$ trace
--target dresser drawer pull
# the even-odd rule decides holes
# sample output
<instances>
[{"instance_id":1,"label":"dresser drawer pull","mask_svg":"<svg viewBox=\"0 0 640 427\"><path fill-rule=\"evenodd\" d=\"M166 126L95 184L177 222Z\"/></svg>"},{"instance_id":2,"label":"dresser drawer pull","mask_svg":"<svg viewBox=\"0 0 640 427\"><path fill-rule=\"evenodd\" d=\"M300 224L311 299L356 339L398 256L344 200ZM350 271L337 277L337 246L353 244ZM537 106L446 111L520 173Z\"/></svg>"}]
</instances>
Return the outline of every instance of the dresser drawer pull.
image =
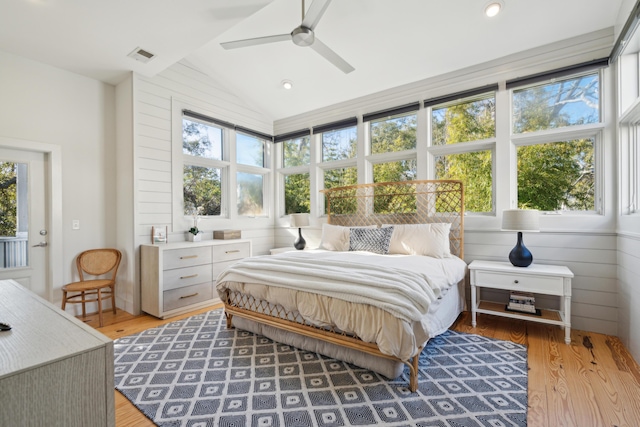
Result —
<instances>
[{"instance_id":1,"label":"dresser drawer pull","mask_svg":"<svg viewBox=\"0 0 640 427\"><path fill-rule=\"evenodd\" d=\"M186 276L181 276L180 279L184 279L193 278L198 276L198 274L194 274Z\"/></svg>"},{"instance_id":2,"label":"dresser drawer pull","mask_svg":"<svg viewBox=\"0 0 640 427\"><path fill-rule=\"evenodd\" d=\"M229 250L224 253L228 254L241 252L240 251L240 250Z\"/></svg>"},{"instance_id":3,"label":"dresser drawer pull","mask_svg":"<svg viewBox=\"0 0 640 427\"><path fill-rule=\"evenodd\" d=\"M190 255L188 256L181 256L180 259L189 259L196 258L199 256L197 255Z\"/></svg>"},{"instance_id":4,"label":"dresser drawer pull","mask_svg":"<svg viewBox=\"0 0 640 427\"><path fill-rule=\"evenodd\" d=\"M514 284L518 284L520 282L518 280L514 280Z\"/></svg>"},{"instance_id":5,"label":"dresser drawer pull","mask_svg":"<svg viewBox=\"0 0 640 427\"><path fill-rule=\"evenodd\" d=\"M197 296L199 293L195 292L197 293L189 294L191 295L180 296L179 299L184 299Z\"/></svg>"}]
</instances>

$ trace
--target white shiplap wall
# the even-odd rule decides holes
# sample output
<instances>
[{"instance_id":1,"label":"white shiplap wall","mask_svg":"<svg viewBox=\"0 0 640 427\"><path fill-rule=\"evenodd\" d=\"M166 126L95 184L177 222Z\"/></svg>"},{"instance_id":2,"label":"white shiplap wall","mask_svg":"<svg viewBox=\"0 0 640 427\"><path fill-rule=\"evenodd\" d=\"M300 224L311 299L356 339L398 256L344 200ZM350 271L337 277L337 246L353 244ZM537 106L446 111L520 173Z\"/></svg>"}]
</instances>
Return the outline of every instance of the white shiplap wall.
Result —
<instances>
[{"instance_id":1,"label":"white shiplap wall","mask_svg":"<svg viewBox=\"0 0 640 427\"><path fill-rule=\"evenodd\" d=\"M273 121L265 115L247 106L226 88L209 77L186 61L181 61L154 77L145 77L134 73L132 88L133 120L133 150L134 162L132 174L133 200L135 207L134 230L134 246L138 252L139 245L149 243L152 226L169 227L169 241L185 241L185 229L171 229L174 222L172 210L172 166L172 126L176 119L172 117L172 104L177 101L184 105L189 105L216 118L269 134L273 134ZM273 246L273 218L259 219L243 218L234 220L218 220L202 227L205 231L202 239L211 239L214 229L233 228L242 229L242 237L252 239L253 254L267 253ZM132 294L138 293L139 277L134 277ZM139 307L136 302L129 301L133 312L139 312ZM137 265L139 258L137 253L134 261Z\"/></svg>"},{"instance_id":2,"label":"white shiplap wall","mask_svg":"<svg viewBox=\"0 0 640 427\"><path fill-rule=\"evenodd\" d=\"M618 261L618 268L617 272L618 280L619 328L617 334L636 360L640 360L640 311L637 307L640 307L640 218L635 217L635 232L620 231L617 239Z\"/></svg>"}]
</instances>

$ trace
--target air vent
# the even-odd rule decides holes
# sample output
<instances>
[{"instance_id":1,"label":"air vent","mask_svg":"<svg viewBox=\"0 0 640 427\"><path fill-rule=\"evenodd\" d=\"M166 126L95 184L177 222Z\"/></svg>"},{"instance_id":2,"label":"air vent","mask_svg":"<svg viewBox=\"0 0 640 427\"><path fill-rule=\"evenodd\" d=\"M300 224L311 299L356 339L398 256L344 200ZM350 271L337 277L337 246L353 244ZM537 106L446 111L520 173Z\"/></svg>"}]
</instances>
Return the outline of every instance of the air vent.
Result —
<instances>
[{"instance_id":1,"label":"air vent","mask_svg":"<svg viewBox=\"0 0 640 427\"><path fill-rule=\"evenodd\" d=\"M148 62L156 56L154 54L147 51L138 47L138 48L134 49L128 56L145 63Z\"/></svg>"}]
</instances>

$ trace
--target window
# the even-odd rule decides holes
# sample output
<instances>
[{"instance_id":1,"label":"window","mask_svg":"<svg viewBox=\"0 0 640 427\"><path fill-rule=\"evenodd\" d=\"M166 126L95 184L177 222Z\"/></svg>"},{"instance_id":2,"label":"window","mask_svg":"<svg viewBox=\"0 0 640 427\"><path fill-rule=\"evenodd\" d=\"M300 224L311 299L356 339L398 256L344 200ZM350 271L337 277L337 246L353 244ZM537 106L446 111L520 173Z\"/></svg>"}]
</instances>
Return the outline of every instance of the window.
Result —
<instances>
[{"instance_id":1,"label":"window","mask_svg":"<svg viewBox=\"0 0 640 427\"><path fill-rule=\"evenodd\" d=\"M264 141L253 136L246 135L237 131L236 136L236 161L238 165L246 165L262 167L265 165L264 158Z\"/></svg>"},{"instance_id":2,"label":"window","mask_svg":"<svg viewBox=\"0 0 640 427\"><path fill-rule=\"evenodd\" d=\"M222 195L224 186L223 176L229 162L223 162L223 151L224 129L209 123L193 119L183 118L183 181L184 215L192 216L196 209L201 207L200 211L202 216L220 216L223 211L223 199Z\"/></svg>"},{"instance_id":3,"label":"window","mask_svg":"<svg viewBox=\"0 0 640 427\"><path fill-rule=\"evenodd\" d=\"M237 192L238 214L244 216L263 216L265 212L264 211L263 199L264 191L264 180L263 175L243 172L237 172Z\"/></svg>"},{"instance_id":4,"label":"window","mask_svg":"<svg viewBox=\"0 0 640 427\"><path fill-rule=\"evenodd\" d=\"M310 173L303 173L301 174L295 174L285 175L284 181L285 211L285 215L293 213L310 213Z\"/></svg>"},{"instance_id":5,"label":"window","mask_svg":"<svg viewBox=\"0 0 640 427\"><path fill-rule=\"evenodd\" d=\"M286 168L306 165L310 165L310 137L307 136L283 141L283 166Z\"/></svg>"},{"instance_id":6,"label":"window","mask_svg":"<svg viewBox=\"0 0 640 427\"><path fill-rule=\"evenodd\" d=\"M374 183L385 182L392 182L412 180L416 179L417 169L417 164L416 159L410 159L408 160L404 160L374 164L373 167L373 171Z\"/></svg>"},{"instance_id":7,"label":"window","mask_svg":"<svg viewBox=\"0 0 640 427\"><path fill-rule=\"evenodd\" d=\"M309 135L289 139L282 141L282 162L283 168L279 170L284 176L284 215L288 215L292 213L310 213L310 177L311 147L311 139Z\"/></svg>"},{"instance_id":8,"label":"window","mask_svg":"<svg viewBox=\"0 0 640 427\"><path fill-rule=\"evenodd\" d=\"M518 199L519 208L537 209L543 211L553 211L568 210L591 211L595 209L594 138L583 138L575 140L517 147Z\"/></svg>"},{"instance_id":9,"label":"window","mask_svg":"<svg viewBox=\"0 0 640 427\"><path fill-rule=\"evenodd\" d=\"M408 114L398 115L370 121L370 155L366 158L372 165L372 182L392 182L415 179L417 171L416 156L417 132L417 113L412 112Z\"/></svg>"},{"instance_id":10,"label":"window","mask_svg":"<svg viewBox=\"0 0 640 427\"><path fill-rule=\"evenodd\" d=\"M465 211L480 213L493 211L493 153L495 146L495 117L496 113L495 102L495 92L488 92L472 98L448 104L432 106L431 119L432 126L430 151L434 158L434 179L461 180L465 188Z\"/></svg>"},{"instance_id":11,"label":"window","mask_svg":"<svg viewBox=\"0 0 640 427\"><path fill-rule=\"evenodd\" d=\"M599 73L590 74L513 91L513 133L524 133L600 122L599 93Z\"/></svg>"},{"instance_id":12,"label":"window","mask_svg":"<svg viewBox=\"0 0 640 427\"><path fill-rule=\"evenodd\" d=\"M265 185L269 182L263 178L269 173L269 169L265 169L265 149L266 141L255 136L236 131L236 157L237 171L236 175L237 197L237 215L242 216L256 217L266 215L266 208L264 204Z\"/></svg>"},{"instance_id":13,"label":"window","mask_svg":"<svg viewBox=\"0 0 640 427\"><path fill-rule=\"evenodd\" d=\"M322 161L327 162L339 160L355 158L357 151L357 128L354 126L346 128L322 133Z\"/></svg>"},{"instance_id":14,"label":"window","mask_svg":"<svg viewBox=\"0 0 640 427\"><path fill-rule=\"evenodd\" d=\"M535 209L545 211L600 211L597 191L599 184L597 158L601 127L585 126L600 123L600 74L596 72L588 73L512 91L512 105L513 141L517 148L517 207Z\"/></svg>"},{"instance_id":15,"label":"window","mask_svg":"<svg viewBox=\"0 0 640 427\"><path fill-rule=\"evenodd\" d=\"M334 129L321 133L322 149L322 163L320 166L323 171L323 188L326 189L357 184L358 182L356 158L357 156L357 126L353 125L340 129ZM328 213L327 206L324 206L324 213ZM356 124L358 120L354 118Z\"/></svg>"},{"instance_id":16,"label":"window","mask_svg":"<svg viewBox=\"0 0 640 427\"><path fill-rule=\"evenodd\" d=\"M414 149L416 148L417 114L409 114L370 122L371 154L378 154L392 152L396 152Z\"/></svg>"}]
</instances>

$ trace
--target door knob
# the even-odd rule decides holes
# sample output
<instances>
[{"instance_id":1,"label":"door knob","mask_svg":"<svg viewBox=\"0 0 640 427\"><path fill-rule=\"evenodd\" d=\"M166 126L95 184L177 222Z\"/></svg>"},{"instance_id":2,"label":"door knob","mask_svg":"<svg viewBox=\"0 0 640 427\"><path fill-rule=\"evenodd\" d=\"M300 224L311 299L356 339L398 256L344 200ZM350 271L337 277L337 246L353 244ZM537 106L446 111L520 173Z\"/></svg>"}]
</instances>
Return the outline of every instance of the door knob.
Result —
<instances>
[{"instance_id":1,"label":"door knob","mask_svg":"<svg viewBox=\"0 0 640 427\"><path fill-rule=\"evenodd\" d=\"M43 241L35 245L32 246L34 247L47 247L48 245L49 244L45 241Z\"/></svg>"}]
</instances>

